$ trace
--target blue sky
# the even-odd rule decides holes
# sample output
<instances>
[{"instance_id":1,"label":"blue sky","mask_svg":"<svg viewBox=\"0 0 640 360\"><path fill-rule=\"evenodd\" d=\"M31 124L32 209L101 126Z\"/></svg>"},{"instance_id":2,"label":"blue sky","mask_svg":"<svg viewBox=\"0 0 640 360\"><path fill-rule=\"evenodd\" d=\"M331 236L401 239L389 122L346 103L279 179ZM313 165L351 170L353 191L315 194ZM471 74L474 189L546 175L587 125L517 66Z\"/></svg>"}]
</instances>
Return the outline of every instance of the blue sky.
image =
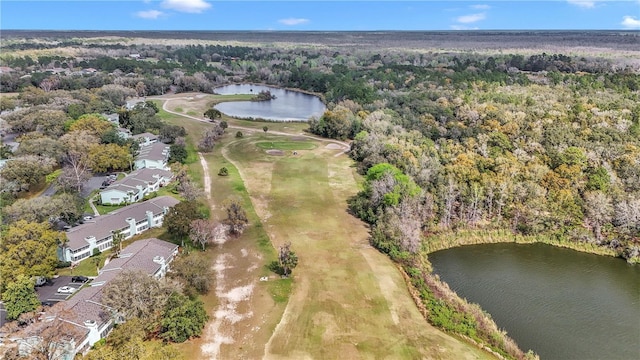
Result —
<instances>
[{"instance_id":1,"label":"blue sky","mask_svg":"<svg viewBox=\"0 0 640 360\"><path fill-rule=\"evenodd\" d=\"M0 0L0 29L91 30L352 30L477 30L561 29L565 30L600 29L640 30L640 0L558 0L536 1L513 0L493 1L315 1L295 0L291 1L195 0L120 0L95 1L87 0L66 1L47 0Z\"/></svg>"}]
</instances>

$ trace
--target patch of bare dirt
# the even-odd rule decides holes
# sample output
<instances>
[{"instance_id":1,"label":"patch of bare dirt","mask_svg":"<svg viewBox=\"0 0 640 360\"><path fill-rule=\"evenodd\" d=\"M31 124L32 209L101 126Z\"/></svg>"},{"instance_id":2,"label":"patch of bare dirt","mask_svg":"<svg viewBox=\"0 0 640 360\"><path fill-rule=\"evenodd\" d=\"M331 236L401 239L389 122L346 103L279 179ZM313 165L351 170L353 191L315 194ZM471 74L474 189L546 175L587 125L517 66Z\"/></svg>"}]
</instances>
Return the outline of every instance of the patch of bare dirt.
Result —
<instances>
[{"instance_id":1,"label":"patch of bare dirt","mask_svg":"<svg viewBox=\"0 0 640 360\"><path fill-rule=\"evenodd\" d=\"M277 156L281 156L285 155L284 151L280 150L270 149L271 150L266 150L266 153L270 155Z\"/></svg>"}]
</instances>

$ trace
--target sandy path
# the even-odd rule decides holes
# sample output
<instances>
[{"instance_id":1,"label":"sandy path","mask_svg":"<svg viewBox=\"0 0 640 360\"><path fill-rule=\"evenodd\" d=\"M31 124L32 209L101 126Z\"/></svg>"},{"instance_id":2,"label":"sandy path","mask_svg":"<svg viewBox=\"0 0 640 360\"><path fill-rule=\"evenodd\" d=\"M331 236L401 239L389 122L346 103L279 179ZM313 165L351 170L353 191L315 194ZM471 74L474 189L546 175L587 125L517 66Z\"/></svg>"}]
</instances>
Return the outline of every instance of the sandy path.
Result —
<instances>
[{"instance_id":1,"label":"sandy path","mask_svg":"<svg viewBox=\"0 0 640 360\"><path fill-rule=\"evenodd\" d=\"M208 165L202 153L198 152L199 159L204 172L204 190L208 200L211 201L211 179L209 173ZM212 203L212 207L213 209L213 205Z\"/></svg>"}]
</instances>

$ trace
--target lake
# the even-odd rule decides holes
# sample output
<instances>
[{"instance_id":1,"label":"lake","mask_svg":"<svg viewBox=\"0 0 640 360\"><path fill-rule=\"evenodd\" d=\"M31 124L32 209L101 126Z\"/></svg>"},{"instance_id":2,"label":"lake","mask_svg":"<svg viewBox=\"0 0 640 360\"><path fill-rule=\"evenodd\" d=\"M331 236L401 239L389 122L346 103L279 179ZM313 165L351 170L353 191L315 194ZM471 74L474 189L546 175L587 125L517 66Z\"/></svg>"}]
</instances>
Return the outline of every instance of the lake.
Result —
<instances>
[{"instance_id":1,"label":"lake","mask_svg":"<svg viewBox=\"0 0 640 360\"><path fill-rule=\"evenodd\" d=\"M214 108L229 116L240 118L259 118L277 121L307 121L312 117L320 117L327 108L318 97L304 93L266 86L249 84L234 84L213 89L215 93L227 95L230 94L257 94L261 91L266 90L270 91L272 95L276 95L276 99L269 101L250 101L224 102L216 105Z\"/></svg>"},{"instance_id":2,"label":"lake","mask_svg":"<svg viewBox=\"0 0 640 360\"><path fill-rule=\"evenodd\" d=\"M543 359L640 359L640 266L633 266L620 259L583 253L542 244L486 244L460 247L436 252L429 255L435 273L462 297L471 302L477 303L492 316L499 328L506 330L525 352L531 348Z\"/></svg>"}]
</instances>

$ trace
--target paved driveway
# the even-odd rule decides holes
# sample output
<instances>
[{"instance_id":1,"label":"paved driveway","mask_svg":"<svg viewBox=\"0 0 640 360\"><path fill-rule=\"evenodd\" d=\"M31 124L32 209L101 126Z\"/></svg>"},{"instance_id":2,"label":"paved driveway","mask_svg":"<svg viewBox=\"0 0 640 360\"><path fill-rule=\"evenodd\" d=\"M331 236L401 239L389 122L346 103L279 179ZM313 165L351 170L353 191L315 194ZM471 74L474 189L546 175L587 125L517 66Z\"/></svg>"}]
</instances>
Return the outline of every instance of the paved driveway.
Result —
<instances>
[{"instance_id":1,"label":"paved driveway","mask_svg":"<svg viewBox=\"0 0 640 360\"><path fill-rule=\"evenodd\" d=\"M107 179L107 175L103 175L99 176L94 176L87 181L84 185L82 192L81 190L81 195L83 198L87 198L91 193L93 190L100 189L101 186L103 182Z\"/></svg>"},{"instance_id":2,"label":"paved driveway","mask_svg":"<svg viewBox=\"0 0 640 360\"><path fill-rule=\"evenodd\" d=\"M52 279L42 286L36 287L36 291L41 302L51 302L53 303L63 301L69 298L73 294L62 294L57 292L57 288L64 286L70 286L77 289L84 285L80 283L73 283L71 280L72 276L60 276L60 277Z\"/></svg>"}]
</instances>

